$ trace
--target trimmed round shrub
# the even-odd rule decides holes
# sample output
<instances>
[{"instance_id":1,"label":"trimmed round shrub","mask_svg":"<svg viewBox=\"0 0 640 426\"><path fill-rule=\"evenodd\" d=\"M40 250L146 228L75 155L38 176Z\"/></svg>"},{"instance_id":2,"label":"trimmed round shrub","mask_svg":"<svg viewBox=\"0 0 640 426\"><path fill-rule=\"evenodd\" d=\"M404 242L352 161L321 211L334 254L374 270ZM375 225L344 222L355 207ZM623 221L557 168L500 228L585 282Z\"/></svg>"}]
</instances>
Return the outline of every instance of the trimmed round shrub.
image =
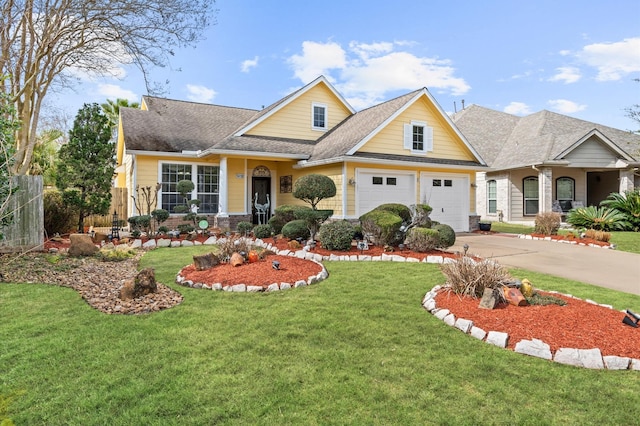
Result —
<instances>
[{"instance_id":1,"label":"trimmed round shrub","mask_svg":"<svg viewBox=\"0 0 640 426\"><path fill-rule=\"evenodd\" d=\"M400 216L390 211L375 209L367 213L366 213L359 218L364 233L372 236L375 243L381 245L394 245L397 241L397 236L403 221Z\"/></svg>"},{"instance_id":2,"label":"trimmed round shrub","mask_svg":"<svg viewBox=\"0 0 640 426\"><path fill-rule=\"evenodd\" d=\"M427 252L438 248L440 244L439 232L435 229L415 227L409 230L405 239L405 245L415 252Z\"/></svg>"},{"instance_id":3,"label":"trimmed round shrub","mask_svg":"<svg viewBox=\"0 0 640 426\"><path fill-rule=\"evenodd\" d=\"M415 215L413 219L415 226L427 228L431 228L433 225L432 221L429 216L432 210L432 207L426 204L418 204L414 206L415 210Z\"/></svg>"},{"instance_id":4,"label":"trimmed round shrub","mask_svg":"<svg viewBox=\"0 0 640 426\"><path fill-rule=\"evenodd\" d=\"M322 243L322 247L328 250L333 250L346 251L350 250L355 230L354 226L346 220L342 220L340 221L328 222L323 224L320 228L319 234L319 238Z\"/></svg>"},{"instance_id":5,"label":"trimmed round shrub","mask_svg":"<svg viewBox=\"0 0 640 426\"><path fill-rule=\"evenodd\" d=\"M310 234L309 230L307 227L306 221L297 219L299 220L294 220L287 223L283 226L281 232L284 237L290 239L295 239L302 238L304 239L309 238Z\"/></svg>"},{"instance_id":6,"label":"trimmed round shrub","mask_svg":"<svg viewBox=\"0 0 640 426\"><path fill-rule=\"evenodd\" d=\"M336 195L337 189L335 184L332 179L327 176L319 174L310 174L298 178L295 182L292 195L296 198L304 201L310 204L314 210L319 202L324 199L333 197Z\"/></svg>"},{"instance_id":7,"label":"trimmed round shrub","mask_svg":"<svg viewBox=\"0 0 640 426\"><path fill-rule=\"evenodd\" d=\"M287 223L296 219L296 212L302 210L311 210L311 208L307 206L289 205L283 205L276 208L273 216L269 219L268 224L272 227L275 234L281 234L283 226Z\"/></svg>"},{"instance_id":8,"label":"trimmed round shrub","mask_svg":"<svg viewBox=\"0 0 640 426\"><path fill-rule=\"evenodd\" d=\"M242 221L237 224L236 229L238 233L242 235L246 235L253 229L254 225L251 223L247 221Z\"/></svg>"},{"instance_id":9,"label":"trimmed round shrub","mask_svg":"<svg viewBox=\"0 0 640 426\"><path fill-rule=\"evenodd\" d=\"M402 204L398 203L389 203L383 204L374 209L377 210L387 211L395 214L401 218L403 222L410 223L412 218L411 211L408 207Z\"/></svg>"},{"instance_id":10,"label":"trimmed round shrub","mask_svg":"<svg viewBox=\"0 0 640 426\"><path fill-rule=\"evenodd\" d=\"M438 248L447 248L453 246L456 240L456 236L455 232L451 226L444 224L438 224L431 229L437 231L439 238L439 243Z\"/></svg>"},{"instance_id":11,"label":"trimmed round shrub","mask_svg":"<svg viewBox=\"0 0 640 426\"><path fill-rule=\"evenodd\" d=\"M262 239L267 238L271 236L273 231L272 227L268 224L260 224L262 225L258 225L253 228L253 234L255 238L259 238Z\"/></svg>"}]
</instances>

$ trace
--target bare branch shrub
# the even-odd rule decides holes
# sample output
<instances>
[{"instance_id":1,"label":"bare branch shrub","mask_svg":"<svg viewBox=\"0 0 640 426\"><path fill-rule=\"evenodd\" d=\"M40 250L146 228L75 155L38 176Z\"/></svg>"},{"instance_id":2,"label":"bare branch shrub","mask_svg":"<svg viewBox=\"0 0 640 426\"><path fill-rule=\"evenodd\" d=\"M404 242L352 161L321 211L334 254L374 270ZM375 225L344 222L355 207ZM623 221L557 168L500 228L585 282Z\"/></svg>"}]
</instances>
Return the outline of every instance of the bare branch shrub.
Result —
<instances>
[{"instance_id":1,"label":"bare branch shrub","mask_svg":"<svg viewBox=\"0 0 640 426\"><path fill-rule=\"evenodd\" d=\"M556 235L561 223L561 215L556 212L545 212L536 214L535 223L535 232L547 236Z\"/></svg>"},{"instance_id":2,"label":"bare branch shrub","mask_svg":"<svg viewBox=\"0 0 640 426\"><path fill-rule=\"evenodd\" d=\"M454 262L442 264L441 269L447 278L447 283L456 294L463 296L469 296L475 298L480 298L483 294L485 288L500 289L499 294L503 295L503 289L512 279L507 270L496 262L485 259L480 261L476 261L470 257L466 256L460 256Z\"/></svg>"},{"instance_id":3,"label":"bare branch shrub","mask_svg":"<svg viewBox=\"0 0 640 426\"><path fill-rule=\"evenodd\" d=\"M253 246L252 240L244 237L228 237L223 240L218 242L218 246L220 251L219 254L220 259L224 262L228 262L234 252L241 253L239 252L249 253Z\"/></svg>"}]
</instances>

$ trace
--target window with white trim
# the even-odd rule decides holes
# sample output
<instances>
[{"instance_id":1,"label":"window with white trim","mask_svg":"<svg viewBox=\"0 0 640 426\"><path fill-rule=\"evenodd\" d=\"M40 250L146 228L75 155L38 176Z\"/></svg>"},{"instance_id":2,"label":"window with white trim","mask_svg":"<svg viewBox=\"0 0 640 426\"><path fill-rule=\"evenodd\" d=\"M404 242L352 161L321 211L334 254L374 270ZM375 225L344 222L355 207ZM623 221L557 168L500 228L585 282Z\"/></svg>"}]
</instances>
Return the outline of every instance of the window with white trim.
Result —
<instances>
[{"instance_id":1,"label":"window with white trim","mask_svg":"<svg viewBox=\"0 0 640 426\"><path fill-rule=\"evenodd\" d=\"M182 180L191 180L194 184L195 188L191 198L195 198L201 201L197 212L201 214L217 213L219 201L219 166L183 164L179 163L161 163L161 208L173 213L174 207L185 205L185 200L177 190L177 183Z\"/></svg>"},{"instance_id":2,"label":"window with white trim","mask_svg":"<svg viewBox=\"0 0 640 426\"><path fill-rule=\"evenodd\" d=\"M404 148L415 153L423 153L433 151L433 127L428 126L425 122L413 121L410 123L404 123Z\"/></svg>"},{"instance_id":3,"label":"window with white trim","mask_svg":"<svg viewBox=\"0 0 640 426\"><path fill-rule=\"evenodd\" d=\"M488 180L487 183L487 212L491 214L497 213L497 180Z\"/></svg>"},{"instance_id":4,"label":"window with white trim","mask_svg":"<svg viewBox=\"0 0 640 426\"><path fill-rule=\"evenodd\" d=\"M536 215L539 210L539 196L538 177L528 177L523 179L523 191L524 215Z\"/></svg>"},{"instance_id":5,"label":"window with white trim","mask_svg":"<svg viewBox=\"0 0 640 426\"><path fill-rule=\"evenodd\" d=\"M312 129L317 130L323 130L321 131L327 130L327 105L318 103L312 103Z\"/></svg>"},{"instance_id":6,"label":"window with white trim","mask_svg":"<svg viewBox=\"0 0 640 426\"><path fill-rule=\"evenodd\" d=\"M561 177L556 180L556 198L560 205L563 212L568 212L572 207L572 203L575 199L574 195L575 193L575 180L570 177Z\"/></svg>"}]
</instances>

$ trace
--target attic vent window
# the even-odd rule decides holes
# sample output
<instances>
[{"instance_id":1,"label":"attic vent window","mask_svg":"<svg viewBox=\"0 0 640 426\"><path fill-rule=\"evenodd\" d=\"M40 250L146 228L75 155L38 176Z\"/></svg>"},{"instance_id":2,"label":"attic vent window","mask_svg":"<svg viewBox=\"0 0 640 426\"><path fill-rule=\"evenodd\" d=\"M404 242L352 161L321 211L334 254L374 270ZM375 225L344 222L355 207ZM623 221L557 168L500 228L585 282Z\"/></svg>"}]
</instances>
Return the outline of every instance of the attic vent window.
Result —
<instances>
[{"instance_id":1,"label":"attic vent window","mask_svg":"<svg viewBox=\"0 0 640 426\"><path fill-rule=\"evenodd\" d=\"M313 103L312 106L312 130L319 130L323 131L327 130L327 106L323 104Z\"/></svg>"}]
</instances>

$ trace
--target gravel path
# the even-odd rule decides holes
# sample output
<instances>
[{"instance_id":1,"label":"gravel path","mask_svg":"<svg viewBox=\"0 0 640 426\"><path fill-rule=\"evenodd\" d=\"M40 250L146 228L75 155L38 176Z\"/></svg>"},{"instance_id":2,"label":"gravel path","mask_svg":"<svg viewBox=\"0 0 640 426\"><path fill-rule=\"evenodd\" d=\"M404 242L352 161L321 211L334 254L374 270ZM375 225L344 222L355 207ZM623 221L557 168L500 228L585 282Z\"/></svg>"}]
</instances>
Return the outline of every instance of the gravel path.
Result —
<instances>
[{"instance_id":1,"label":"gravel path","mask_svg":"<svg viewBox=\"0 0 640 426\"><path fill-rule=\"evenodd\" d=\"M125 280L133 278L138 273L137 266L142 253L131 259L118 262L104 262L94 258L72 258L63 255L59 256L41 253L31 253L22 255L0 255L0 278L1 282L24 283L41 283L72 288L77 291L88 304L99 311L110 314L143 314L170 308L182 302L182 295L161 283L157 283L158 292L127 301L121 300L119 294Z\"/></svg>"}]
</instances>

